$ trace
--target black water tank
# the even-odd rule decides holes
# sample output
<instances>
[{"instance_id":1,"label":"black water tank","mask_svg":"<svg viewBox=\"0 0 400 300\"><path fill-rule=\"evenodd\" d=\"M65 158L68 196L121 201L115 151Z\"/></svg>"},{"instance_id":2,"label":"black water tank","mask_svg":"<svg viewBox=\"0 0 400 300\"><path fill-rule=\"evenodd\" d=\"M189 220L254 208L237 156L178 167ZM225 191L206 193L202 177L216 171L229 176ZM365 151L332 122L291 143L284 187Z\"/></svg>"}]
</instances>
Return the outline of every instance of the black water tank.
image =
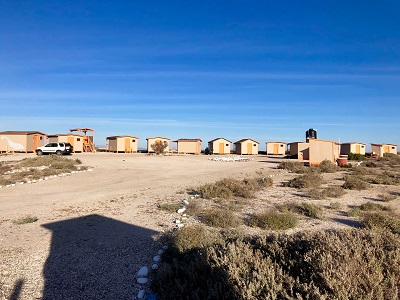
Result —
<instances>
[{"instance_id":1,"label":"black water tank","mask_svg":"<svg viewBox=\"0 0 400 300\"><path fill-rule=\"evenodd\" d=\"M306 139L311 138L317 139L317 131L315 129L311 129L310 127L310 129L306 131Z\"/></svg>"}]
</instances>

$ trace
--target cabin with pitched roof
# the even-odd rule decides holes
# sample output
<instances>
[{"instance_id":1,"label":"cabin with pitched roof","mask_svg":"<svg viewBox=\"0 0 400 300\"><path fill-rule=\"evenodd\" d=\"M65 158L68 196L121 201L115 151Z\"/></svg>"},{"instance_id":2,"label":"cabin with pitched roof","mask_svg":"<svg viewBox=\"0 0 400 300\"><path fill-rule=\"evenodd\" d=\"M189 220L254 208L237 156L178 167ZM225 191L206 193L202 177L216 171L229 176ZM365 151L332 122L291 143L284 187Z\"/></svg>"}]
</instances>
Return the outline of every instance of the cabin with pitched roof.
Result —
<instances>
[{"instance_id":1,"label":"cabin with pitched roof","mask_svg":"<svg viewBox=\"0 0 400 300\"><path fill-rule=\"evenodd\" d=\"M340 154L343 155L348 155L351 153L356 154L365 155L366 151L366 145L365 143L357 142L348 142L346 143L342 143L340 147Z\"/></svg>"},{"instance_id":2,"label":"cabin with pitched roof","mask_svg":"<svg viewBox=\"0 0 400 300\"><path fill-rule=\"evenodd\" d=\"M106 137L106 152L123 153L136 153L138 150L138 137L134 136L131 136L126 135L122 136L112 136Z\"/></svg>"},{"instance_id":3,"label":"cabin with pitched roof","mask_svg":"<svg viewBox=\"0 0 400 300\"><path fill-rule=\"evenodd\" d=\"M256 155L258 154L259 142L249 138L245 138L234 143L235 148L234 150L236 154L243 155Z\"/></svg>"},{"instance_id":4,"label":"cabin with pitched roof","mask_svg":"<svg viewBox=\"0 0 400 300\"><path fill-rule=\"evenodd\" d=\"M286 153L286 143L282 142L266 142L266 154L269 155L285 155Z\"/></svg>"},{"instance_id":5,"label":"cabin with pitched roof","mask_svg":"<svg viewBox=\"0 0 400 300\"><path fill-rule=\"evenodd\" d=\"M174 141L172 141L177 143L177 151L178 153L187 154L197 154L197 155L201 153L201 146L202 140L200 139L188 139L183 138Z\"/></svg>"},{"instance_id":6,"label":"cabin with pitched roof","mask_svg":"<svg viewBox=\"0 0 400 300\"><path fill-rule=\"evenodd\" d=\"M66 142L70 143L73 147L73 152L75 153L79 153L83 152L83 142L84 136L82 135L70 133L71 134L56 134L48 135L49 143L60 142Z\"/></svg>"},{"instance_id":7,"label":"cabin with pitched roof","mask_svg":"<svg viewBox=\"0 0 400 300\"><path fill-rule=\"evenodd\" d=\"M152 145L159 143L164 143L164 141L167 145L167 148L163 151L165 152L169 152L170 143L170 139L168 138L157 136L158 137L154 137L146 138L147 142L147 152L150 153L155 153L151 146Z\"/></svg>"},{"instance_id":8,"label":"cabin with pitched roof","mask_svg":"<svg viewBox=\"0 0 400 300\"><path fill-rule=\"evenodd\" d=\"M224 138L217 138L208 142L208 147L212 154L220 154L218 155L230 154L231 146L232 142Z\"/></svg>"},{"instance_id":9,"label":"cabin with pitched roof","mask_svg":"<svg viewBox=\"0 0 400 300\"><path fill-rule=\"evenodd\" d=\"M383 156L384 153L388 153L397 154L398 152L398 148L397 144L372 144L371 142L371 152L376 154L380 157L384 157Z\"/></svg>"}]
</instances>

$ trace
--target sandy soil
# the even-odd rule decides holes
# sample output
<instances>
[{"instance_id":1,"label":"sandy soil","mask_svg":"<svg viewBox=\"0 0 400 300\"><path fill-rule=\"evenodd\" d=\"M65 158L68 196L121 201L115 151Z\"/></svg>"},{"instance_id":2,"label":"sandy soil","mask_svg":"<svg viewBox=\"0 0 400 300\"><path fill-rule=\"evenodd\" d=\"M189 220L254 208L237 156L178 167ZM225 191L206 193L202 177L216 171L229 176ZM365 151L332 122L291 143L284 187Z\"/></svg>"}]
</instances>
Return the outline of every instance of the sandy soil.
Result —
<instances>
[{"instance_id":1,"label":"sandy soil","mask_svg":"<svg viewBox=\"0 0 400 300\"><path fill-rule=\"evenodd\" d=\"M185 189L225 177L243 178L260 174L267 175L274 174L275 187L260 193L258 200L266 205L304 197L293 189L279 187L280 182L295 176L275 169L281 159L258 155L247 162L219 162L209 160L209 156L182 155L178 156L151 156L143 154L122 154L96 153L92 154L75 154L70 158L79 158L84 164L93 168L93 172L84 172L35 183L0 189L0 299L134 299L140 287L136 282L137 270L144 265L151 265L153 257L162 246L156 241L157 235L173 228L175 216L159 210L157 204L168 201L178 201L183 199ZM313 227L322 228L357 226L357 222L345 216L342 208L331 212L324 221L304 221L299 228ZM393 190L397 187L380 187L372 191L350 192L341 199L345 208L376 198L377 193ZM29 224L17 225L12 222L28 215L35 216L40 220ZM0 160L17 160L27 157L34 157L34 154L16 154L11 157L0 157ZM333 200L316 200L322 205L328 205ZM340 177L339 173L330 176Z\"/></svg>"}]
</instances>

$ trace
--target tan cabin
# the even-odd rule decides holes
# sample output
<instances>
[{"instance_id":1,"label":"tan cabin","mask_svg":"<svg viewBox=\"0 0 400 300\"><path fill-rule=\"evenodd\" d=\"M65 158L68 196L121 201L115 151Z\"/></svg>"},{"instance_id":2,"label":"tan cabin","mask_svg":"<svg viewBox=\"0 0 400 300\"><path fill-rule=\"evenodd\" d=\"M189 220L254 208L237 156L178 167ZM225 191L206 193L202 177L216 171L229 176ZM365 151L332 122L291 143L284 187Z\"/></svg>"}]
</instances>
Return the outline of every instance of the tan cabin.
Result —
<instances>
[{"instance_id":1,"label":"tan cabin","mask_svg":"<svg viewBox=\"0 0 400 300\"><path fill-rule=\"evenodd\" d=\"M197 155L201 153L201 146L202 140L198 139L179 139L175 141L173 141L177 143L177 151L178 153L191 154L197 154Z\"/></svg>"},{"instance_id":2,"label":"tan cabin","mask_svg":"<svg viewBox=\"0 0 400 300\"><path fill-rule=\"evenodd\" d=\"M234 143L235 149L235 153L241 155L256 155L258 154L259 142L256 141L249 138L245 139L243 139L238 141Z\"/></svg>"},{"instance_id":3,"label":"tan cabin","mask_svg":"<svg viewBox=\"0 0 400 300\"><path fill-rule=\"evenodd\" d=\"M383 156L384 153L388 153L397 154L398 152L398 148L396 144L371 144L371 152L376 154L380 157L384 157Z\"/></svg>"},{"instance_id":4,"label":"tan cabin","mask_svg":"<svg viewBox=\"0 0 400 300\"><path fill-rule=\"evenodd\" d=\"M366 145L365 143L357 142L349 142L347 143L342 143L340 149L340 154L343 155L348 155L351 153L356 154L365 155L366 151Z\"/></svg>"},{"instance_id":5,"label":"tan cabin","mask_svg":"<svg viewBox=\"0 0 400 300\"><path fill-rule=\"evenodd\" d=\"M55 134L53 135L48 135L49 141L49 143L60 142L66 142L70 143L73 147L73 152L75 153L79 153L83 152L83 140L84 136L76 134Z\"/></svg>"},{"instance_id":6,"label":"tan cabin","mask_svg":"<svg viewBox=\"0 0 400 300\"><path fill-rule=\"evenodd\" d=\"M168 146L167 147L164 151L165 152L169 152L170 143L170 139L169 138L161 137L151 137L146 139L147 141L147 151L148 153L152 153L156 152L151 148L151 145L158 143L162 143L166 142Z\"/></svg>"},{"instance_id":7,"label":"tan cabin","mask_svg":"<svg viewBox=\"0 0 400 300\"><path fill-rule=\"evenodd\" d=\"M286 151L286 143L282 142L266 142L266 154L269 155L285 155Z\"/></svg>"},{"instance_id":8,"label":"tan cabin","mask_svg":"<svg viewBox=\"0 0 400 300\"><path fill-rule=\"evenodd\" d=\"M106 137L106 151L110 152L119 153L136 153L138 150L138 137L132 136L108 136L110 137Z\"/></svg>"},{"instance_id":9,"label":"tan cabin","mask_svg":"<svg viewBox=\"0 0 400 300\"><path fill-rule=\"evenodd\" d=\"M309 145L309 165L319 165L322 161L327 160L335 163L337 158L339 158L340 152L340 144L334 141L325 140L317 139L311 139L311 138L307 140Z\"/></svg>"},{"instance_id":10,"label":"tan cabin","mask_svg":"<svg viewBox=\"0 0 400 300\"><path fill-rule=\"evenodd\" d=\"M226 139L222 138L217 138L208 142L208 147L211 152L211 153L216 154L222 155L225 154L230 154L231 146L232 142Z\"/></svg>"},{"instance_id":11,"label":"tan cabin","mask_svg":"<svg viewBox=\"0 0 400 300\"><path fill-rule=\"evenodd\" d=\"M42 146L46 143L46 134L38 131L4 131L0 133L0 153L5 152L21 152L26 153L35 152L36 148Z\"/></svg>"},{"instance_id":12,"label":"tan cabin","mask_svg":"<svg viewBox=\"0 0 400 300\"><path fill-rule=\"evenodd\" d=\"M287 144L289 155L296 157L299 160L308 160L309 158L309 146L308 142L293 142Z\"/></svg>"},{"instance_id":13,"label":"tan cabin","mask_svg":"<svg viewBox=\"0 0 400 300\"><path fill-rule=\"evenodd\" d=\"M83 133L81 140L83 141L83 152L89 152L93 153L97 151L96 150L94 142L94 130L89 128L73 128L75 129L70 129L70 134L74 134L74 132L79 132Z\"/></svg>"}]
</instances>

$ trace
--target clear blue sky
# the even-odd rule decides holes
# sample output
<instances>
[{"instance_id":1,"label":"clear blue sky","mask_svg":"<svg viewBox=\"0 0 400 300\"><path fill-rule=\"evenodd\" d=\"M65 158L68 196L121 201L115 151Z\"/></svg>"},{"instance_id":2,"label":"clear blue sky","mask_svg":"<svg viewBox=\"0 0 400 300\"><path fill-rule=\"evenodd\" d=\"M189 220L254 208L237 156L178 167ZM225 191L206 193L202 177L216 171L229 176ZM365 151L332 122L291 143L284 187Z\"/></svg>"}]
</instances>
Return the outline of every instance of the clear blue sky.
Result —
<instances>
[{"instance_id":1,"label":"clear blue sky","mask_svg":"<svg viewBox=\"0 0 400 300\"><path fill-rule=\"evenodd\" d=\"M344 142L357 141L368 143L400 143L400 1L216 1L114 1L0 1L0 130L38 130L49 134L64 133L75 127L87 127L95 129L95 144L104 145L106 135L133 135L139 137L139 146L145 147L146 138L159 135L171 138L201 138L205 149L207 141L222 136L233 142L249 137L260 142L260 150L264 150L266 141L303 141L308 127L317 129L319 138Z\"/></svg>"}]
</instances>

